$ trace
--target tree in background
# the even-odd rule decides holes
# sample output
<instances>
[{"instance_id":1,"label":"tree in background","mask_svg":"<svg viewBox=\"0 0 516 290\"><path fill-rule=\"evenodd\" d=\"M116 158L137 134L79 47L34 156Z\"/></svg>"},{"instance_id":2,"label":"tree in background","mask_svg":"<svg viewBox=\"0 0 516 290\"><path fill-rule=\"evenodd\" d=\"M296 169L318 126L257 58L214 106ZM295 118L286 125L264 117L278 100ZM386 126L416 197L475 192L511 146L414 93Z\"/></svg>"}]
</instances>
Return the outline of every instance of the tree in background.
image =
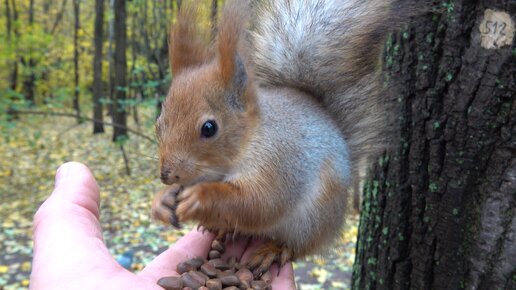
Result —
<instances>
[{"instance_id":1,"label":"tree in background","mask_svg":"<svg viewBox=\"0 0 516 290\"><path fill-rule=\"evenodd\" d=\"M392 146L376 163L364 187L363 201L353 278L353 289L516 289L516 102L516 49L514 43L516 6L514 1L502 0L467 1L457 0L442 2L444 13L420 18L404 31L395 35L387 45L385 58L386 80L393 89L389 103L394 110Z\"/></svg>"},{"instance_id":2,"label":"tree in background","mask_svg":"<svg viewBox=\"0 0 516 290\"><path fill-rule=\"evenodd\" d=\"M210 17L212 29L212 36L214 37L216 34L217 21L218 7L218 0L212 0L211 8L211 12Z\"/></svg>"},{"instance_id":3,"label":"tree in background","mask_svg":"<svg viewBox=\"0 0 516 290\"><path fill-rule=\"evenodd\" d=\"M34 48L31 43L28 48L28 55L21 56L21 62L25 68L26 74L24 79L23 84L25 99L31 107L35 105L35 84L36 80L35 67L36 64L32 54ZM30 0L29 4L28 17L28 28L29 28L28 32L32 37L35 31L34 18L35 16L34 3L35 0Z\"/></svg>"},{"instance_id":4,"label":"tree in background","mask_svg":"<svg viewBox=\"0 0 516 290\"><path fill-rule=\"evenodd\" d=\"M114 76L114 99L112 116L113 122L116 126L114 127L113 140L116 141L127 137L127 117L125 104L127 88L127 61L126 56L127 40L126 17L126 0L114 0L114 41L115 45L114 54L114 63L115 67Z\"/></svg>"},{"instance_id":5,"label":"tree in background","mask_svg":"<svg viewBox=\"0 0 516 290\"><path fill-rule=\"evenodd\" d=\"M103 116L103 107L100 101L103 97L104 93L102 79L102 62L103 54L102 56L104 35L103 31L104 11L104 0L95 0L95 12L94 35L94 55L93 72L94 76L92 101L93 105L93 134L104 133Z\"/></svg>"},{"instance_id":6,"label":"tree in background","mask_svg":"<svg viewBox=\"0 0 516 290\"><path fill-rule=\"evenodd\" d=\"M11 9L11 5L10 0L4 0L5 7L6 35L6 43L9 48L15 50L13 43L17 43L17 39L13 41L13 22L15 22L17 18L17 13L15 3ZM17 86L18 66L18 61L15 57L14 60L10 60L5 63L10 67L8 76L9 82L8 92L9 98L12 103L16 103L18 96L15 95ZM18 117L11 103L7 109L8 116L9 120L17 119ZM18 37L17 33L15 33L15 37Z\"/></svg>"},{"instance_id":7,"label":"tree in background","mask_svg":"<svg viewBox=\"0 0 516 290\"><path fill-rule=\"evenodd\" d=\"M170 83L170 77L168 65L168 33L171 20L168 16L176 14L180 4L177 4L175 10L172 2L152 0L154 1L144 1L134 4L134 13L133 20L134 28L132 37L133 51L145 56L146 59L145 66L149 76L145 75L141 76L137 86L133 86L139 93L150 97L150 95L145 92L147 88L153 88L156 93L152 96L155 98L157 116L161 109L161 101L166 95L168 91ZM132 71L133 74L138 72Z\"/></svg>"},{"instance_id":8,"label":"tree in background","mask_svg":"<svg viewBox=\"0 0 516 290\"><path fill-rule=\"evenodd\" d=\"M0 77L9 81L0 84L0 110L8 113L12 121L15 113L48 115L57 114L92 121L95 132L101 132L100 125L118 126L117 135L127 127L127 114L132 114L137 130L148 130L161 107L161 102L166 95L172 78L168 66L168 31L182 3L177 0L125 1L125 44L119 45L117 69L115 63L115 46L121 39L115 37L115 21L119 12L115 5L115 0L108 0L103 15L96 12L98 8L95 1L67 0L54 1L48 0L0 0L1 13L0 42L0 51ZM210 26L222 1L204 0L197 2L203 15L202 25ZM104 121L103 110L105 104L112 119L111 123ZM152 120L147 119L149 108L154 110ZM130 57L124 60L121 46ZM125 62L125 76L118 74L117 70L121 72ZM104 44L107 49L106 57L102 59ZM6 118L0 118L0 126L5 125ZM105 38L103 29L104 23L108 29ZM122 32L120 23L116 30ZM128 43L132 49L127 51Z\"/></svg>"},{"instance_id":9,"label":"tree in background","mask_svg":"<svg viewBox=\"0 0 516 290\"><path fill-rule=\"evenodd\" d=\"M77 116L77 120L80 124L81 120L80 116L81 114L79 100L80 96L79 75L80 75L79 70L79 40L80 18L80 6L81 0L73 0L74 30L74 55L73 59L74 65L74 90L73 107Z\"/></svg>"},{"instance_id":10,"label":"tree in background","mask_svg":"<svg viewBox=\"0 0 516 290\"><path fill-rule=\"evenodd\" d=\"M10 0L5 0L4 3L5 3L6 31L7 37L6 35L6 44L10 47L14 46L12 45L18 41L14 40L13 42L13 25L14 27L17 20L17 14L16 5L13 1L12 8L11 7ZM17 83L18 66L18 62L16 58L8 63L11 68L9 78L9 86L12 91L16 91ZM15 37L18 37L17 29L15 29Z\"/></svg>"}]
</instances>

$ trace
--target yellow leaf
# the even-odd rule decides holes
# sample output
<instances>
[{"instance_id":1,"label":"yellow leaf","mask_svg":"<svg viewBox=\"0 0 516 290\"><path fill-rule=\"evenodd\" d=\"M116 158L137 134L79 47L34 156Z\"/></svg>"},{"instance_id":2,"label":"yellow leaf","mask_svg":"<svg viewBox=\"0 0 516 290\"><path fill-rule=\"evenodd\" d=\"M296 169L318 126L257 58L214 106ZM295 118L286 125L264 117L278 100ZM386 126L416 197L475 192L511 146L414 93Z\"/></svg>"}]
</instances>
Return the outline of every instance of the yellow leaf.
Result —
<instances>
[{"instance_id":1,"label":"yellow leaf","mask_svg":"<svg viewBox=\"0 0 516 290\"><path fill-rule=\"evenodd\" d=\"M319 266L324 266L326 263L325 259L321 257L316 257L318 256L314 257L314 263Z\"/></svg>"},{"instance_id":2,"label":"yellow leaf","mask_svg":"<svg viewBox=\"0 0 516 290\"><path fill-rule=\"evenodd\" d=\"M334 287L340 289L344 289L346 285L345 283L337 281L332 281L334 282L331 282L332 287Z\"/></svg>"},{"instance_id":3,"label":"yellow leaf","mask_svg":"<svg viewBox=\"0 0 516 290\"><path fill-rule=\"evenodd\" d=\"M0 171L0 177L7 177L11 175L11 171L9 170L3 170L5 171Z\"/></svg>"},{"instance_id":4,"label":"yellow leaf","mask_svg":"<svg viewBox=\"0 0 516 290\"><path fill-rule=\"evenodd\" d=\"M132 270L139 271L143 269L144 267L144 265L140 263L134 263L132 266Z\"/></svg>"},{"instance_id":5,"label":"yellow leaf","mask_svg":"<svg viewBox=\"0 0 516 290\"><path fill-rule=\"evenodd\" d=\"M0 265L0 274L4 274L8 272L9 268L8 266L4 265Z\"/></svg>"},{"instance_id":6,"label":"yellow leaf","mask_svg":"<svg viewBox=\"0 0 516 290\"><path fill-rule=\"evenodd\" d=\"M11 221L6 221L1 225L5 228L11 228L15 226L13 222Z\"/></svg>"},{"instance_id":7,"label":"yellow leaf","mask_svg":"<svg viewBox=\"0 0 516 290\"><path fill-rule=\"evenodd\" d=\"M328 273L325 269L321 268L316 268L312 270L310 274L317 279L319 283L323 284L327 279L328 277Z\"/></svg>"},{"instance_id":8,"label":"yellow leaf","mask_svg":"<svg viewBox=\"0 0 516 290\"><path fill-rule=\"evenodd\" d=\"M27 272L31 271L31 262L27 262L29 261L22 263L21 268L22 271Z\"/></svg>"},{"instance_id":9,"label":"yellow leaf","mask_svg":"<svg viewBox=\"0 0 516 290\"><path fill-rule=\"evenodd\" d=\"M27 287L29 284L29 280L27 279L25 279L21 281L22 286Z\"/></svg>"},{"instance_id":10,"label":"yellow leaf","mask_svg":"<svg viewBox=\"0 0 516 290\"><path fill-rule=\"evenodd\" d=\"M172 235L167 235L166 237L166 241L169 243L174 243L177 239L178 238Z\"/></svg>"}]
</instances>

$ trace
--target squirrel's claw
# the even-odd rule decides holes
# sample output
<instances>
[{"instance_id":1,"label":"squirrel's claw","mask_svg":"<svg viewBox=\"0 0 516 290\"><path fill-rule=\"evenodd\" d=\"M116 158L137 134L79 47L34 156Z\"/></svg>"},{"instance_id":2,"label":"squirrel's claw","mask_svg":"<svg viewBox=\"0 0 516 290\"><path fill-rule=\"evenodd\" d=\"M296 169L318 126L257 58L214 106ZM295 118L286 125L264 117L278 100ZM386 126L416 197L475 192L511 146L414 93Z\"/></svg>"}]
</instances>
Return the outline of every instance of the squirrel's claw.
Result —
<instances>
[{"instance_id":1,"label":"squirrel's claw","mask_svg":"<svg viewBox=\"0 0 516 290\"><path fill-rule=\"evenodd\" d=\"M269 270L270 266L276 261L278 257L277 253L270 253L263 257L261 264L257 267L253 269L253 274L255 278L257 278L261 276L264 273Z\"/></svg>"},{"instance_id":2,"label":"squirrel's claw","mask_svg":"<svg viewBox=\"0 0 516 290\"><path fill-rule=\"evenodd\" d=\"M247 264L247 267L252 271L255 278L259 278L262 274L269 270L270 266L275 262L279 262L280 269L289 261L292 259L293 255L291 250L286 247L279 247L272 242L268 242L257 249L254 253L251 259Z\"/></svg>"},{"instance_id":3,"label":"squirrel's claw","mask_svg":"<svg viewBox=\"0 0 516 290\"><path fill-rule=\"evenodd\" d=\"M169 223L176 228L181 228L179 221L176 214L177 202L177 194L183 189L178 185L173 185L160 191L156 196L153 203L152 208L152 215L153 219L161 221L165 223Z\"/></svg>"},{"instance_id":4,"label":"squirrel's claw","mask_svg":"<svg viewBox=\"0 0 516 290\"><path fill-rule=\"evenodd\" d=\"M247 268L248 268L251 270L253 270L261 264L264 258L264 256L256 253L254 253L252 258L251 259L247 264Z\"/></svg>"},{"instance_id":5,"label":"squirrel's claw","mask_svg":"<svg viewBox=\"0 0 516 290\"><path fill-rule=\"evenodd\" d=\"M280 269L288 262L292 260L293 256L292 252L287 248L283 248L280 255ZM279 274L280 270L279 272L278 270L278 276Z\"/></svg>"}]
</instances>

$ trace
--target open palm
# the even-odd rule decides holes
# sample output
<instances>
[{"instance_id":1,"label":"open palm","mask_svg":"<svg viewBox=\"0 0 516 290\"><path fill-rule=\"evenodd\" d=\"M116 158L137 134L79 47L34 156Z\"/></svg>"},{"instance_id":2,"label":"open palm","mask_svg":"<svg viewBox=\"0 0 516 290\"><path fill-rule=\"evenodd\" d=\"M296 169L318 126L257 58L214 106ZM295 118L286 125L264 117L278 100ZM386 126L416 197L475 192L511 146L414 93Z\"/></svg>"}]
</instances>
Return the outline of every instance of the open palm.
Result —
<instances>
[{"instance_id":1,"label":"open palm","mask_svg":"<svg viewBox=\"0 0 516 290\"><path fill-rule=\"evenodd\" d=\"M192 231L156 258L139 273L135 274L125 269L117 263L108 250L103 240L99 217L100 213L99 206L100 198L98 185L89 169L80 163L70 162L61 166L57 173L55 189L52 194L41 206L34 217L34 257L30 283L30 289L163 289L155 283L163 276L179 276L175 270L178 263L196 256L207 256L211 243L214 238L212 234ZM277 267L270 268L274 278L272 289L295 289L292 266L290 263L283 268L277 277ZM259 242L255 241L251 242L240 240L228 244L224 255L240 257L244 262Z\"/></svg>"}]
</instances>

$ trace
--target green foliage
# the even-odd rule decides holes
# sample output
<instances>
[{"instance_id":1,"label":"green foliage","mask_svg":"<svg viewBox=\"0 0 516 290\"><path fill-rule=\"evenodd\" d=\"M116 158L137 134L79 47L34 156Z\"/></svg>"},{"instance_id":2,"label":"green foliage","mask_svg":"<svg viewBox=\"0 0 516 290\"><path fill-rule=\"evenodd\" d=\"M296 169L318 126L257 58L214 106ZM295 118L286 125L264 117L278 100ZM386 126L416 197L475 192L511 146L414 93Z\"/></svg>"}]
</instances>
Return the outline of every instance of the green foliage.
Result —
<instances>
[{"instance_id":1,"label":"green foliage","mask_svg":"<svg viewBox=\"0 0 516 290\"><path fill-rule=\"evenodd\" d=\"M73 36L74 15L71 1L35 1L34 10L34 23L29 25L29 0L16 0L16 10L10 6L11 29L7 30L7 15L4 2L0 3L0 78L7 81L0 82L0 111L4 112L9 108L26 108L24 83L33 74L35 78L35 105L40 109L52 109L71 108L75 90L80 92L81 107L92 105L93 67L94 8L95 1L81 1L80 28L78 32L79 46L79 69L80 83L76 89L74 82L74 70L73 57L74 53ZM128 61L127 65L131 70L128 76L128 86L112 89L126 91L129 101L123 105L129 107L141 106L149 107L164 98L171 80L168 68L167 41L169 26L174 20L177 9L175 1L146 1L140 0L127 2L128 17L127 24L128 38L127 57ZM109 26L114 19L114 14L109 5L109 1L105 1L103 56L102 64L104 85L103 99L110 99L109 91L111 53ZM203 0L202 4L205 26L210 26L209 15L211 1ZM12 75L16 75L16 81L11 83ZM14 21L14 11L19 18ZM110 104L109 100L102 103Z\"/></svg>"},{"instance_id":2,"label":"green foliage","mask_svg":"<svg viewBox=\"0 0 516 290\"><path fill-rule=\"evenodd\" d=\"M453 12L454 10L454 5L453 1L449 1L451 2L444 2L442 3L442 7L444 7L449 14Z\"/></svg>"},{"instance_id":3,"label":"green foliage","mask_svg":"<svg viewBox=\"0 0 516 290\"><path fill-rule=\"evenodd\" d=\"M438 191L438 185L435 183L430 183L429 186L430 193L431 192L433 193Z\"/></svg>"}]
</instances>

